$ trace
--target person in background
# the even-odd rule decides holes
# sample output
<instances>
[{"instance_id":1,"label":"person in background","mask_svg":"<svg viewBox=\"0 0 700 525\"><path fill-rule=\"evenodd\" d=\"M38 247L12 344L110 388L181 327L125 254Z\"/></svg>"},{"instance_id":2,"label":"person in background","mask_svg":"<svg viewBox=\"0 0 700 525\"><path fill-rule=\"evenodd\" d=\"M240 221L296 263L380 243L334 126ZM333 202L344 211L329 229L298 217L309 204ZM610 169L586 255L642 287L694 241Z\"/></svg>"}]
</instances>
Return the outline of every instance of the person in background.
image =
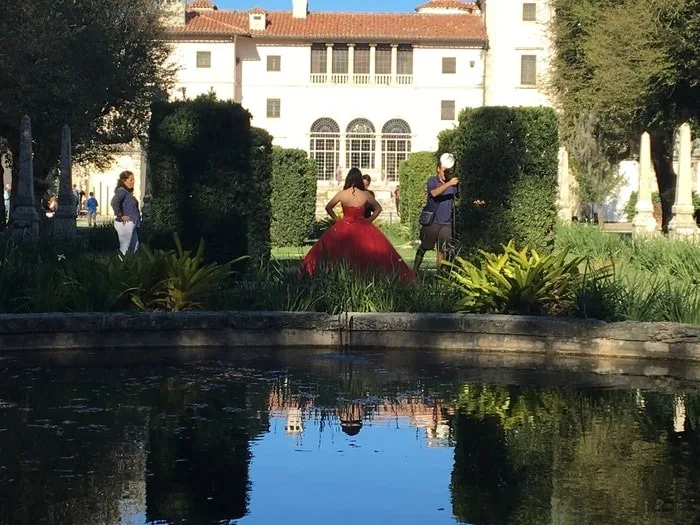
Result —
<instances>
[{"instance_id":1,"label":"person in background","mask_svg":"<svg viewBox=\"0 0 700 525\"><path fill-rule=\"evenodd\" d=\"M396 208L397 214L398 215L400 215L400 209L399 205L400 201L400 192L399 187L397 184L393 193Z\"/></svg>"},{"instance_id":2,"label":"person in background","mask_svg":"<svg viewBox=\"0 0 700 525\"><path fill-rule=\"evenodd\" d=\"M361 176L365 187L366 191L374 197L375 197L374 191L368 190L371 183L371 178L369 174L365 174ZM373 212L372 206L371 206L368 201L365 205L364 218L367 219L371 217Z\"/></svg>"},{"instance_id":3,"label":"person in background","mask_svg":"<svg viewBox=\"0 0 700 525\"><path fill-rule=\"evenodd\" d=\"M75 215L77 218L79 214L80 204L80 195L76 185L74 184L72 188L73 202L73 203L75 210Z\"/></svg>"},{"instance_id":4,"label":"person in background","mask_svg":"<svg viewBox=\"0 0 700 525\"><path fill-rule=\"evenodd\" d=\"M86 205L88 224L89 227L96 226L96 218L98 205L98 201L94 196L94 192L90 192L89 197L86 202Z\"/></svg>"},{"instance_id":5,"label":"person in background","mask_svg":"<svg viewBox=\"0 0 700 525\"><path fill-rule=\"evenodd\" d=\"M458 178L449 176L448 171L455 165L453 156L448 162L438 162L436 170L436 174L428 179L426 187L427 193L427 202L424 208L423 212L432 212L432 220L427 224L421 224L420 238L421 242L416 254L414 262L414 272L418 272L426 251L435 249L437 253L436 264L438 271L445 259L453 241L452 235L453 209L453 203L458 194Z\"/></svg>"},{"instance_id":6,"label":"person in background","mask_svg":"<svg viewBox=\"0 0 700 525\"><path fill-rule=\"evenodd\" d=\"M135 181L133 172L129 171L123 171L119 176L114 196L111 202L115 217L114 226L119 239L120 251L124 256L128 252L133 253L137 250L139 244L137 230L140 223L140 214L138 201L133 195Z\"/></svg>"}]
</instances>

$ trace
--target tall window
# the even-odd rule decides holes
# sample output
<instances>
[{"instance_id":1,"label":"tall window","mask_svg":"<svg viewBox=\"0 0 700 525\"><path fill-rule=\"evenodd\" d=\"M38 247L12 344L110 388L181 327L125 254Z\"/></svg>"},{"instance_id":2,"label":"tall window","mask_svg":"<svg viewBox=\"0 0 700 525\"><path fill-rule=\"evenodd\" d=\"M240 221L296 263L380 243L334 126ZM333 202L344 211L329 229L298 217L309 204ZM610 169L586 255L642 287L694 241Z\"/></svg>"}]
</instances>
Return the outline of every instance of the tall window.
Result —
<instances>
[{"instance_id":1,"label":"tall window","mask_svg":"<svg viewBox=\"0 0 700 525\"><path fill-rule=\"evenodd\" d=\"M372 123L366 119L355 119L349 123L346 129L346 168L356 167L362 169L373 169L375 162L375 129Z\"/></svg>"},{"instance_id":2,"label":"tall window","mask_svg":"<svg viewBox=\"0 0 700 525\"><path fill-rule=\"evenodd\" d=\"M455 107L455 100L441 100L441 120L455 120L455 116L456 112Z\"/></svg>"},{"instance_id":3,"label":"tall window","mask_svg":"<svg viewBox=\"0 0 700 525\"><path fill-rule=\"evenodd\" d=\"M197 68L211 68L211 52L207 51L198 51L196 54L196 64Z\"/></svg>"},{"instance_id":4,"label":"tall window","mask_svg":"<svg viewBox=\"0 0 700 525\"><path fill-rule=\"evenodd\" d=\"M527 3L523 3L522 20L531 22L536 20L536 15L537 11L536 7L536 3L529 2Z\"/></svg>"},{"instance_id":5,"label":"tall window","mask_svg":"<svg viewBox=\"0 0 700 525\"><path fill-rule=\"evenodd\" d=\"M326 73L327 55L326 44L313 44L311 50L311 74L317 74Z\"/></svg>"},{"instance_id":6,"label":"tall window","mask_svg":"<svg viewBox=\"0 0 700 525\"><path fill-rule=\"evenodd\" d=\"M381 75L379 74L387 75L391 74L391 49L390 45L386 44L380 44L376 46L375 57L375 74Z\"/></svg>"},{"instance_id":7,"label":"tall window","mask_svg":"<svg viewBox=\"0 0 700 525\"><path fill-rule=\"evenodd\" d=\"M409 125L404 120L398 119L392 119L385 124L382 129L382 170L387 181L394 182L398 181L398 168L401 161L406 159L411 150L411 131Z\"/></svg>"},{"instance_id":8,"label":"tall window","mask_svg":"<svg viewBox=\"0 0 700 525\"><path fill-rule=\"evenodd\" d=\"M398 45L397 54L397 74L402 75L413 75L413 46L405 44Z\"/></svg>"},{"instance_id":9,"label":"tall window","mask_svg":"<svg viewBox=\"0 0 700 525\"><path fill-rule=\"evenodd\" d=\"M369 74L370 70L370 49L368 44L357 44L354 51L354 66L353 66L355 74Z\"/></svg>"},{"instance_id":10,"label":"tall window","mask_svg":"<svg viewBox=\"0 0 700 525\"><path fill-rule=\"evenodd\" d=\"M315 159L317 168L317 180L332 180L339 165L340 157L340 129L337 123L333 119L327 118L322 118L315 121L310 128L310 156Z\"/></svg>"},{"instance_id":11,"label":"tall window","mask_svg":"<svg viewBox=\"0 0 700 525\"><path fill-rule=\"evenodd\" d=\"M332 74L348 74L348 46L344 44L335 44L333 48L332 57Z\"/></svg>"},{"instance_id":12,"label":"tall window","mask_svg":"<svg viewBox=\"0 0 700 525\"><path fill-rule=\"evenodd\" d=\"M537 83L537 65L536 61L537 59L536 55L521 55L521 85L526 86L535 86Z\"/></svg>"}]
</instances>

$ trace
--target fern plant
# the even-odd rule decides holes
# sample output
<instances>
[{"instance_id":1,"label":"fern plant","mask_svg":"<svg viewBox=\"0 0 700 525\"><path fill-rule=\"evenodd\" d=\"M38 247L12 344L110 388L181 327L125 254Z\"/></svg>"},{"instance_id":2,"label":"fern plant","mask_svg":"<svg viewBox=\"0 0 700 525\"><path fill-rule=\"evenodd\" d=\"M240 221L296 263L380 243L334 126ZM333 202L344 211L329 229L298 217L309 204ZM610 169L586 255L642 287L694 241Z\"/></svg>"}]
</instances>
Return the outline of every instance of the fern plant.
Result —
<instances>
[{"instance_id":1,"label":"fern plant","mask_svg":"<svg viewBox=\"0 0 700 525\"><path fill-rule=\"evenodd\" d=\"M176 250L158 253L162 259L165 277L158 285L160 289L155 293L155 297L150 306L173 312L201 309L203 301L212 294L223 287L231 273L231 265L246 258L242 257L226 264L206 263L204 257L204 242L200 240L197 252L183 250L179 236L175 233L174 238Z\"/></svg>"}]
</instances>

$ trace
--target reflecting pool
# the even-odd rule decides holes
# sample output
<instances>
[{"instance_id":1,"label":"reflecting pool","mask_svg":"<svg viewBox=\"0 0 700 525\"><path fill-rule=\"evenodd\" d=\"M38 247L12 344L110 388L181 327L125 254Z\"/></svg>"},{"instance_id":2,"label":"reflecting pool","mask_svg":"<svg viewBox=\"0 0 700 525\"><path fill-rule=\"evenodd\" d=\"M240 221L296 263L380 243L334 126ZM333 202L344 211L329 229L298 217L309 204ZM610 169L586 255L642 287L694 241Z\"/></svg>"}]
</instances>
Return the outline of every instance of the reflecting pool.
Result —
<instances>
[{"instance_id":1,"label":"reflecting pool","mask_svg":"<svg viewBox=\"0 0 700 525\"><path fill-rule=\"evenodd\" d=\"M308 524L700 524L700 384L667 377L586 374L538 367L478 366L458 353L364 351L347 354L334 351L240 351L211 354L203 360L127 365L129 357L123 354L120 362L106 362L103 352L81 361L43 363L5 356L0 359L0 524L7 524Z\"/></svg>"}]
</instances>

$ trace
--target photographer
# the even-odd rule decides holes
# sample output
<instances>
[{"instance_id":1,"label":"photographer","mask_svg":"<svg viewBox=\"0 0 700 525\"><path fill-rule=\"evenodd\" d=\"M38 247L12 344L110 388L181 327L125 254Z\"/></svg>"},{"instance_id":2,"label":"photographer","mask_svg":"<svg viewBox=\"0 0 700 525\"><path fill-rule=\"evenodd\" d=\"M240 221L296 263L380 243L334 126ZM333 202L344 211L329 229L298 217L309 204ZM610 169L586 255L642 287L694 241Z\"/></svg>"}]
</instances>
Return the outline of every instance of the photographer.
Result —
<instances>
[{"instance_id":1,"label":"photographer","mask_svg":"<svg viewBox=\"0 0 700 525\"><path fill-rule=\"evenodd\" d=\"M414 266L414 272L418 271L426 251L435 249L437 253L436 263L439 270L453 242L453 208L454 200L458 194L458 178L450 176L449 171L454 167L455 159L451 154L446 153L441 156L440 161L437 165L437 174L429 178L427 182L427 202L419 218L421 226L420 238L421 243L415 257Z\"/></svg>"}]
</instances>

